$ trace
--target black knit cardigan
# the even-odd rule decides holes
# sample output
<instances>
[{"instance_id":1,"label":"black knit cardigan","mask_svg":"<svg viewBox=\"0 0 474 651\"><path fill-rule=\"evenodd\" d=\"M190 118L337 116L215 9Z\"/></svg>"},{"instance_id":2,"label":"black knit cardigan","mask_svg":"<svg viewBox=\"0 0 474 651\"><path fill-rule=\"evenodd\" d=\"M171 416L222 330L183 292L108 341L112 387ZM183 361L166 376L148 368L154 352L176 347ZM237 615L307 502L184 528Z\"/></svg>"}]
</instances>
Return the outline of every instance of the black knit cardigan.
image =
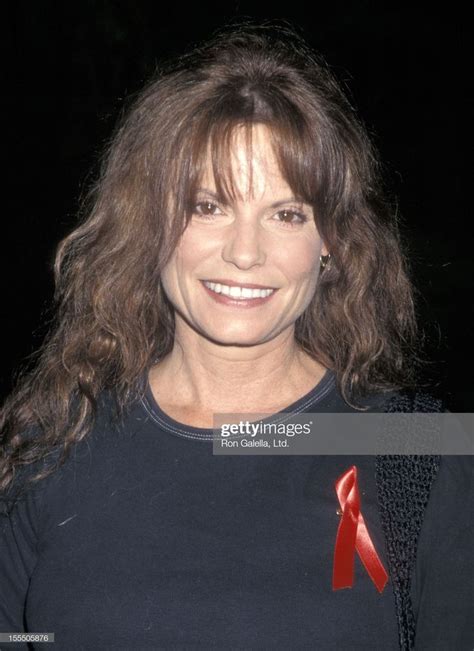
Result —
<instances>
[{"instance_id":1,"label":"black knit cardigan","mask_svg":"<svg viewBox=\"0 0 474 651\"><path fill-rule=\"evenodd\" d=\"M395 600L398 625L400 650L405 651L413 650L415 642L415 624L410 592L411 577L415 566L418 539L431 487L440 465L440 455L376 455L375 467L378 501L382 525L385 537L388 564ZM401 393L390 400L385 408L385 412L439 412L446 411L443 402L424 392L418 392L414 394Z\"/></svg>"}]
</instances>

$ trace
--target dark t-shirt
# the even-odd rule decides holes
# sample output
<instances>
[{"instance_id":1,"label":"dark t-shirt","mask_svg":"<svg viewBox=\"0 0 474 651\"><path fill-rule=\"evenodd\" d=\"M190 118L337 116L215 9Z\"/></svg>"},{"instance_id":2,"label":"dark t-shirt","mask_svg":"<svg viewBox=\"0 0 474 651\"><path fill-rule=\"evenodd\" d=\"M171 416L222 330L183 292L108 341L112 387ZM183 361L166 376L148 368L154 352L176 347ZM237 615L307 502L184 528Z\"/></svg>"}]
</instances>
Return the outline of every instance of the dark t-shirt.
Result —
<instances>
[{"instance_id":1,"label":"dark t-shirt","mask_svg":"<svg viewBox=\"0 0 474 651\"><path fill-rule=\"evenodd\" d=\"M399 649L392 579L380 594L356 555L353 587L332 591L332 572L335 540L340 519L334 481L352 465L357 465L362 514L378 555L388 572L385 544L378 511L373 456L213 455L210 430L182 425L161 411L148 386L145 398L134 405L120 429L110 425L107 399L89 436L78 445L64 465L16 504L10 517L0 515L0 632L55 632L54 650L229 649ZM471 457L444 457L430 497L419 544L411 595L417 620L417 650L473 649L469 624L472 599ZM284 410L293 412L350 411L336 389L334 375L329 371L313 390ZM0 649L28 647L1 643Z\"/></svg>"}]
</instances>

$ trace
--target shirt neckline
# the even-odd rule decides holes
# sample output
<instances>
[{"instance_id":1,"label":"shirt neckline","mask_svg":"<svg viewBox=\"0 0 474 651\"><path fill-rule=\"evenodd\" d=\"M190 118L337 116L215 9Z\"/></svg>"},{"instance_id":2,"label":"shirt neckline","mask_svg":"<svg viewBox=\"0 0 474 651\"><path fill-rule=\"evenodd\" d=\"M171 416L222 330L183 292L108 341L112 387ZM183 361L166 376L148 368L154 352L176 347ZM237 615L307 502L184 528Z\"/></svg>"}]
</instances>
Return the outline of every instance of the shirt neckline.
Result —
<instances>
[{"instance_id":1,"label":"shirt neckline","mask_svg":"<svg viewBox=\"0 0 474 651\"><path fill-rule=\"evenodd\" d=\"M212 428L195 427L177 421L162 410L152 392L147 371L144 375L144 390L140 399L141 403L150 419L162 429L173 435L188 439L195 440L214 441L215 434ZM306 394L283 409L272 415L272 419L281 415L279 422L287 420L294 414L302 413L310 407L319 402L331 391L335 384L335 373L330 369L326 369L324 375L314 387ZM262 419L263 423L267 419Z\"/></svg>"}]
</instances>

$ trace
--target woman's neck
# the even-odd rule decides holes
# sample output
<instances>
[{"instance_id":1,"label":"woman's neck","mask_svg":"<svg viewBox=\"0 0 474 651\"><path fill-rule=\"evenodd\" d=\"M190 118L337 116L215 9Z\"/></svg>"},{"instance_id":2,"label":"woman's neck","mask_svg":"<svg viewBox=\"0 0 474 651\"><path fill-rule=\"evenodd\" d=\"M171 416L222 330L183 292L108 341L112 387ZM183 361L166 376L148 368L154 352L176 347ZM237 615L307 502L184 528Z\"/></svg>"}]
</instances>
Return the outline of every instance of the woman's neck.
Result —
<instances>
[{"instance_id":1,"label":"woman's neck","mask_svg":"<svg viewBox=\"0 0 474 651\"><path fill-rule=\"evenodd\" d=\"M255 410L273 412L282 409L306 394L323 378L326 368L300 349L291 333L284 333L270 341L257 346L224 346L216 344L195 333L199 340L193 341L194 337L177 337L172 351L150 370L149 379L151 390L162 409L180 409L199 413L251 411Z\"/></svg>"}]
</instances>

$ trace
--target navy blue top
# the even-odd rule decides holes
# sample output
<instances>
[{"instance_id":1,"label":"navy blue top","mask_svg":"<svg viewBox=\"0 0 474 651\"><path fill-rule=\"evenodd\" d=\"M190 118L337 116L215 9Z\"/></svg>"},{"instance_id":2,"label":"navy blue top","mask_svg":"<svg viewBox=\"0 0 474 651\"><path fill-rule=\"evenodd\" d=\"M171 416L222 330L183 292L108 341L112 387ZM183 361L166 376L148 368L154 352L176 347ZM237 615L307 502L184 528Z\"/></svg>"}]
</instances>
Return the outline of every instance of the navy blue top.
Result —
<instances>
[{"instance_id":1,"label":"navy blue top","mask_svg":"<svg viewBox=\"0 0 474 651\"><path fill-rule=\"evenodd\" d=\"M332 591L332 570L335 538L340 520L334 482L353 464L357 466L362 512L379 557L388 571L384 539L378 512L373 456L212 455L212 430L182 425L161 411L148 385L144 398L135 404L120 428L111 426L107 400L92 431L76 448L66 463L18 502L10 516L0 515L0 632L55 632L54 650L229 649L399 649L392 580L380 594L356 555L354 587ZM418 549L418 559L411 590L417 622L417 649L472 649L469 624L472 599L471 526L467 504L472 466L470 457L444 457L430 497ZM316 387L283 411L350 411L337 390L333 373L328 371ZM27 645L0 643L0 649L23 648Z\"/></svg>"}]
</instances>

